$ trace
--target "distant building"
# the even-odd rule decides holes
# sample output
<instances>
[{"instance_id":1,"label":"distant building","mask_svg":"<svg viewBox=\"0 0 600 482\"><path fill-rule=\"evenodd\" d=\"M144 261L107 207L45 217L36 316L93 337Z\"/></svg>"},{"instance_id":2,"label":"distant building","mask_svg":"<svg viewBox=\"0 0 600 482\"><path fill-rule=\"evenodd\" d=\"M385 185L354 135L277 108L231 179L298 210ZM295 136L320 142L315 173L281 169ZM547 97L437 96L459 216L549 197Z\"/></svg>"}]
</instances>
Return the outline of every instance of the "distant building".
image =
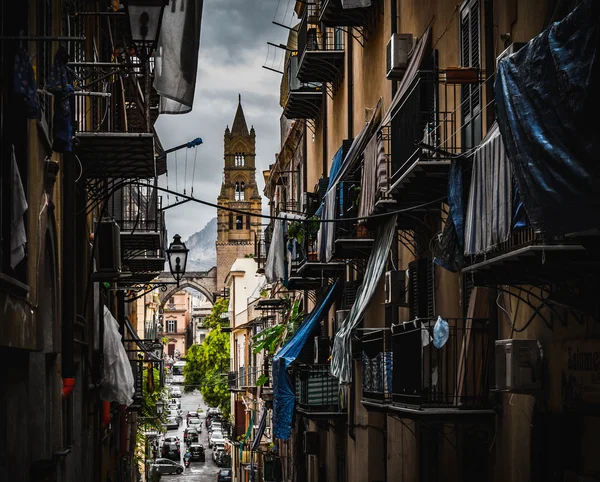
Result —
<instances>
[{"instance_id":1,"label":"distant building","mask_svg":"<svg viewBox=\"0 0 600 482\"><path fill-rule=\"evenodd\" d=\"M202 299L192 297L191 302L191 336L192 344L202 344L209 333L209 329L204 326L204 318L210 314L212 309L212 304L204 298Z\"/></svg>"},{"instance_id":2,"label":"distant building","mask_svg":"<svg viewBox=\"0 0 600 482\"><path fill-rule=\"evenodd\" d=\"M222 186L217 202L219 207L230 208L245 212L261 214L261 197L258 190L255 177L255 132L253 127L248 131L240 97L232 128L226 127L224 138L224 173ZM260 236L261 226L261 218L218 208L218 227L216 248L217 254L217 289L221 290L224 286L224 281L231 266L236 259L255 254L255 243Z\"/></svg>"},{"instance_id":3,"label":"distant building","mask_svg":"<svg viewBox=\"0 0 600 482\"><path fill-rule=\"evenodd\" d=\"M163 306L163 336L168 339L166 346L166 354L172 358L180 358L184 357L187 349L186 342L186 331L190 322L191 305L190 301L191 295L186 291L180 291L167 300Z\"/></svg>"}]
</instances>

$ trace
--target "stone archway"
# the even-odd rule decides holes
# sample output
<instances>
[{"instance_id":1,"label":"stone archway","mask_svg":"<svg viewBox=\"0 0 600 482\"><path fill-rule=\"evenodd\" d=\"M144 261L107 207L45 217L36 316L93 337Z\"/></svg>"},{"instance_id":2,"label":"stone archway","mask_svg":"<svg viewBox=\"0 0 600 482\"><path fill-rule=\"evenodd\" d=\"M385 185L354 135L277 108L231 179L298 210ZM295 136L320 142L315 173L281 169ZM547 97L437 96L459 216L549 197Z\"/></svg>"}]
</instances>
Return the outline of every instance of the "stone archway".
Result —
<instances>
[{"instance_id":1,"label":"stone archway","mask_svg":"<svg viewBox=\"0 0 600 482\"><path fill-rule=\"evenodd\" d=\"M159 298L162 305L177 292L187 288L191 288L196 290L203 294L210 303L214 303L218 294L216 283L216 267L212 267L209 271L195 272L187 272L181 281L179 286L171 286L165 291L159 291ZM173 279L170 273L163 273L155 280L158 282L163 281L172 283Z\"/></svg>"}]
</instances>

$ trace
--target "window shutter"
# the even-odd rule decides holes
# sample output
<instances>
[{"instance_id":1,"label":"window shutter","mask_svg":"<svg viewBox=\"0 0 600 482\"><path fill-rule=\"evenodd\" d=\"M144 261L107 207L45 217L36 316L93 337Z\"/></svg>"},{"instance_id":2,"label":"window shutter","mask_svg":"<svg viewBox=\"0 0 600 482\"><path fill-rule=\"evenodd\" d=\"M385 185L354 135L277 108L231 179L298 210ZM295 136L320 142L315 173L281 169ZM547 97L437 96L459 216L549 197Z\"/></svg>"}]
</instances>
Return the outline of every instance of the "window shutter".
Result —
<instances>
[{"instance_id":1,"label":"window shutter","mask_svg":"<svg viewBox=\"0 0 600 482\"><path fill-rule=\"evenodd\" d=\"M460 37L461 59L461 66L480 68L481 64L480 60L481 56L480 27L480 4L479 0L471 0L461 11ZM481 90L480 85L476 84L466 85L462 85L462 93L461 106L463 130L462 140L463 148L469 148L473 147L481 141Z\"/></svg>"},{"instance_id":2,"label":"window shutter","mask_svg":"<svg viewBox=\"0 0 600 482\"><path fill-rule=\"evenodd\" d=\"M422 258L409 264L408 268L409 272L409 311L410 319L421 318L431 318L435 316L435 296L434 267L432 261L428 258Z\"/></svg>"}]
</instances>

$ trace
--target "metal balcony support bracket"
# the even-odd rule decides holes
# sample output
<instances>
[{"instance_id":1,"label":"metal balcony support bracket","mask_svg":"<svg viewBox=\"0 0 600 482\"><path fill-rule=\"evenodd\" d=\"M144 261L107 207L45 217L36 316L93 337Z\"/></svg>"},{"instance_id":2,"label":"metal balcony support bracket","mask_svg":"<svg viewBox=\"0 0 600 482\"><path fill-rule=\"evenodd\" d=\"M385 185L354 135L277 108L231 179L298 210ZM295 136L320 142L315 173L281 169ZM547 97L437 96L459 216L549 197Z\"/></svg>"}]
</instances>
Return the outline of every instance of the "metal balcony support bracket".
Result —
<instances>
[{"instance_id":1,"label":"metal balcony support bracket","mask_svg":"<svg viewBox=\"0 0 600 482\"><path fill-rule=\"evenodd\" d=\"M156 289L160 289L162 292L166 292L169 286L177 285L180 283L174 282L169 282L151 283L151 282L143 286L137 285L130 286L127 292L124 300L127 304L135 301L141 298L150 293Z\"/></svg>"}]
</instances>

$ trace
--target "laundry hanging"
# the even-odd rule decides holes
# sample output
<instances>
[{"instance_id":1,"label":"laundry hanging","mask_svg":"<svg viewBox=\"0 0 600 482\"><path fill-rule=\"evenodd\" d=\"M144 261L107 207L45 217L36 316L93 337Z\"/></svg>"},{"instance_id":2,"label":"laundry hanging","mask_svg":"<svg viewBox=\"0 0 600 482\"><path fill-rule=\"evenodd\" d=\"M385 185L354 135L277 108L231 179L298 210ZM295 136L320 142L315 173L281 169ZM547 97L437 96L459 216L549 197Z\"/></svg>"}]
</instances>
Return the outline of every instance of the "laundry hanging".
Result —
<instances>
[{"instance_id":1,"label":"laundry hanging","mask_svg":"<svg viewBox=\"0 0 600 482\"><path fill-rule=\"evenodd\" d=\"M35 79L35 76L28 52L21 46L15 55L14 64L14 74L13 81L14 92L23 99L25 106L25 116L29 119L41 119L41 112Z\"/></svg>"},{"instance_id":2,"label":"laundry hanging","mask_svg":"<svg viewBox=\"0 0 600 482\"><path fill-rule=\"evenodd\" d=\"M74 88L67 68L67 64L70 56L64 46L60 46L56 52L48 81L46 86L46 90L54 95L53 137L52 149L56 152L62 153L67 152L71 152L72 146L73 130L71 110L71 103L73 99Z\"/></svg>"},{"instance_id":3,"label":"laundry hanging","mask_svg":"<svg viewBox=\"0 0 600 482\"><path fill-rule=\"evenodd\" d=\"M321 320L329 311L335 299L339 284L337 280L330 288L327 294L323 299L306 318L287 343L277 352L272 361L273 373L273 427L274 437L285 440L289 439L291 432L291 425L293 416L295 400L294 391L287 370L290 365L297 357L309 338L314 332Z\"/></svg>"},{"instance_id":4,"label":"laundry hanging","mask_svg":"<svg viewBox=\"0 0 600 482\"><path fill-rule=\"evenodd\" d=\"M344 321L341 327L335 335L331 363L331 374L339 379L340 384L350 383L351 379L352 356L351 341L352 332L361 321L367 309L376 290L387 263L392 242L396 234L396 225L397 215L392 215L387 222L379 227L375 239L375 243L366 268L363 281L358 290L356 298L348 316Z\"/></svg>"}]
</instances>

